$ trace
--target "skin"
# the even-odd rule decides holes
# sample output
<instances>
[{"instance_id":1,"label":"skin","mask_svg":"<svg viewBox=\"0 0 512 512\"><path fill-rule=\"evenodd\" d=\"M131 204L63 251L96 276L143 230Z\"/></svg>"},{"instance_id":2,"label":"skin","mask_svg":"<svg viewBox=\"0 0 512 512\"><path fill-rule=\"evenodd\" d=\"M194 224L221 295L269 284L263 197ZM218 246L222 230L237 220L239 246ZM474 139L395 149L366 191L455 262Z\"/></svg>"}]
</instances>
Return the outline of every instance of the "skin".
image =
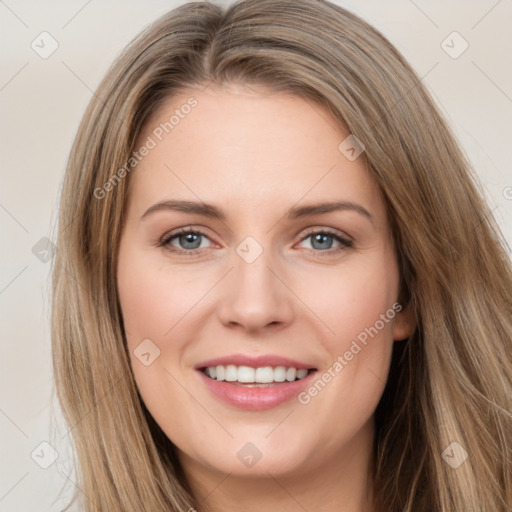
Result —
<instances>
[{"instance_id":1,"label":"skin","mask_svg":"<svg viewBox=\"0 0 512 512\"><path fill-rule=\"evenodd\" d=\"M261 88L234 85L185 90L165 103L146 124L139 137L137 147L192 96L199 103L146 155L129 177L130 190L118 261L118 288L135 380L147 408L178 450L179 459L196 496L213 511L247 510L362 512L373 510L368 474L374 431L373 415L386 383L393 341L408 337L414 325L407 310L402 310L305 406L295 399L265 411L244 411L219 401L204 384L193 366L204 360L235 353L276 354L311 363L321 373L327 371L365 328L369 328L398 301L399 272L384 201L361 156L352 162L337 148L349 133L340 128L325 108L294 95L271 92ZM227 213L224 222L200 215L162 209L141 217L149 207L168 198L215 204ZM326 201L351 201L367 209L372 219L350 209L289 220L284 216L288 208ZM264 251L253 263L247 263L235 249L250 234ZM158 243L181 227L197 228L207 234L196 241L177 237L166 248ZM146 367L133 353L145 338L160 350L160 355ZM246 468L236 454L249 441L263 454L255 465ZM352 247L344 247L334 237L318 242L308 232L327 229L353 241Z\"/></svg>"}]
</instances>

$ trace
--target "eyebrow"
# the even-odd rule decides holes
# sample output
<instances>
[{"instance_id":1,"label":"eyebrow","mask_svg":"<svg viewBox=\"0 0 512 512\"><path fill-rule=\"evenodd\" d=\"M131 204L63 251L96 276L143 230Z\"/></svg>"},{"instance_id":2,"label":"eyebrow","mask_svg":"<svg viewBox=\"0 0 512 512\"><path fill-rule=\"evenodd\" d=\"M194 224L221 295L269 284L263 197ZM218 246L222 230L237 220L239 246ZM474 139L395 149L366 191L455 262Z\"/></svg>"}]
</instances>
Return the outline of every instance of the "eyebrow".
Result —
<instances>
[{"instance_id":1,"label":"eyebrow","mask_svg":"<svg viewBox=\"0 0 512 512\"><path fill-rule=\"evenodd\" d=\"M157 203L148 208L141 217L141 221L154 212L159 211L177 211L185 213L201 215L206 217L226 221L226 215L223 210L214 205L202 202L198 202L177 200L165 200ZM292 220L320 214L325 214L337 211L354 211L369 219L373 224L373 218L370 212L361 205L350 201L334 201L289 208L284 217Z\"/></svg>"}]
</instances>

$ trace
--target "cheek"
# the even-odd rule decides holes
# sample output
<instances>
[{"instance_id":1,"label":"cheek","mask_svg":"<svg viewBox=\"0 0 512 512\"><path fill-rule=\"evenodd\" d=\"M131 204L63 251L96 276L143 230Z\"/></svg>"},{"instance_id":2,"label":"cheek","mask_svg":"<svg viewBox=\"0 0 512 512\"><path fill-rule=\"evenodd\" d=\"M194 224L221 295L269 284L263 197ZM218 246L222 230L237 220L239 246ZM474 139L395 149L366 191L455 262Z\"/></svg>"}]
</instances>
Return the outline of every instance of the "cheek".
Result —
<instances>
[{"instance_id":1,"label":"cheek","mask_svg":"<svg viewBox=\"0 0 512 512\"><path fill-rule=\"evenodd\" d=\"M330 332L325 338L329 344L328 351L336 353L349 347L352 340L372 327L378 322L377 327L382 337L392 337L392 326L395 313L392 308L398 298L398 283L399 277L398 268L392 256L372 260L368 259L359 264L330 275L324 280L318 281L312 276L303 289L303 294L324 325L328 327ZM385 315L384 324L381 319L381 315ZM322 281L325 283L322 290Z\"/></svg>"},{"instance_id":2,"label":"cheek","mask_svg":"<svg viewBox=\"0 0 512 512\"><path fill-rule=\"evenodd\" d=\"M121 257L118 269L118 286L120 302L127 336L130 344L138 343L145 338L160 340L169 336L194 303L194 297L199 296L200 289L195 294L195 288L200 288L197 279L181 278L179 272L166 273L162 267L142 252L133 251L126 257Z\"/></svg>"},{"instance_id":3,"label":"cheek","mask_svg":"<svg viewBox=\"0 0 512 512\"><path fill-rule=\"evenodd\" d=\"M386 383L393 343L392 329L397 307L399 272L395 261L391 254L371 262L367 260L363 265L352 266L349 272L340 272L337 278L331 280L325 294L314 293L309 296L319 317L333 332L323 337L325 350L329 357L324 368L319 372L318 379L298 400L315 416L321 417L328 410L331 418L324 418L325 423L336 426L339 420L346 423L349 410L353 427L360 426L373 412L381 396Z\"/></svg>"},{"instance_id":4,"label":"cheek","mask_svg":"<svg viewBox=\"0 0 512 512\"><path fill-rule=\"evenodd\" d=\"M122 311L131 363L136 383L145 404L159 423L168 416L170 404L179 410L186 408L188 397L174 377L178 377L173 361L179 360L184 348L184 343L179 340L187 340L182 331L186 326L186 312L190 310L195 293L187 279L180 279L179 273L165 273L161 265L152 261L144 251L129 250L120 252L117 279L119 298Z\"/></svg>"},{"instance_id":5,"label":"cheek","mask_svg":"<svg viewBox=\"0 0 512 512\"><path fill-rule=\"evenodd\" d=\"M127 248L124 252L121 245L117 278L119 297L124 323L129 353L136 382L147 405L153 410L166 410L169 401L159 404L163 397L173 396L173 403L186 402L188 398L177 381L181 379L181 370L180 366L190 340L191 333L201 329L201 323L196 321L197 316L203 314L203 307L209 303L205 295L218 278L206 269L202 272L192 271L192 267L167 269L160 255L157 259L146 251Z\"/></svg>"}]
</instances>

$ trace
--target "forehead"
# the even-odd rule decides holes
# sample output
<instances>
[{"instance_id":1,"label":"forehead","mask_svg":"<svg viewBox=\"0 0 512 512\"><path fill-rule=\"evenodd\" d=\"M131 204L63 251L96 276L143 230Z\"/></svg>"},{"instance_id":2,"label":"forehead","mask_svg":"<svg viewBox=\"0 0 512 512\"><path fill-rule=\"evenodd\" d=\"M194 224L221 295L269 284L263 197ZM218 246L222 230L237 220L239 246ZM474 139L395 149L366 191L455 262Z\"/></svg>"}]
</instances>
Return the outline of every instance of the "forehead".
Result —
<instances>
[{"instance_id":1,"label":"forehead","mask_svg":"<svg viewBox=\"0 0 512 512\"><path fill-rule=\"evenodd\" d=\"M136 149L146 144L153 146L131 173L131 193L138 202L146 205L168 197L242 206L255 212L274 204L295 203L301 199L320 200L358 199L376 207L379 200L378 189L367 169L362 156L352 161L340 149L340 145L350 134L336 122L326 107L293 94L277 93L260 88L233 85L224 87L208 87L204 90L187 89L168 99L147 121L137 140Z\"/></svg>"}]
</instances>

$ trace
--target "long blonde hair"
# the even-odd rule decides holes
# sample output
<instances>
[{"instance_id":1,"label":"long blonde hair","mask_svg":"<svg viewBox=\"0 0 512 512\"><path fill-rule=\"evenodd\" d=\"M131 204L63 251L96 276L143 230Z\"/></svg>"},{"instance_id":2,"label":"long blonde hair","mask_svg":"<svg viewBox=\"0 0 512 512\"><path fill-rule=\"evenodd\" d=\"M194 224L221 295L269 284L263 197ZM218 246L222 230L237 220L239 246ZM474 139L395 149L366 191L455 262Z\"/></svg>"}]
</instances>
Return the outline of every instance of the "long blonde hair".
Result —
<instances>
[{"instance_id":1,"label":"long blonde hair","mask_svg":"<svg viewBox=\"0 0 512 512\"><path fill-rule=\"evenodd\" d=\"M113 64L88 105L72 148L62 190L58 231L58 247L53 270L52 331L53 365L58 399L74 440L78 461L79 486L85 495L83 510L155 512L205 510L194 497L182 473L174 447L145 408L133 379L117 292L116 264L129 176L117 180L113 189L99 197L98 192L129 160L136 139L148 117L169 97L185 88L232 82L265 85L272 91L286 91L326 106L340 124L365 144L364 157L386 200L401 272L401 302L411 308L418 326L408 340L396 344L387 385L377 411L373 472L376 503L380 512L509 512L512 508L512 271L502 237L467 160L417 74L384 36L351 12L324 0L243 0L224 8L208 2L187 3L165 14L143 31ZM447 462L465 451L468 458L458 467Z\"/></svg>"}]
</instances>

